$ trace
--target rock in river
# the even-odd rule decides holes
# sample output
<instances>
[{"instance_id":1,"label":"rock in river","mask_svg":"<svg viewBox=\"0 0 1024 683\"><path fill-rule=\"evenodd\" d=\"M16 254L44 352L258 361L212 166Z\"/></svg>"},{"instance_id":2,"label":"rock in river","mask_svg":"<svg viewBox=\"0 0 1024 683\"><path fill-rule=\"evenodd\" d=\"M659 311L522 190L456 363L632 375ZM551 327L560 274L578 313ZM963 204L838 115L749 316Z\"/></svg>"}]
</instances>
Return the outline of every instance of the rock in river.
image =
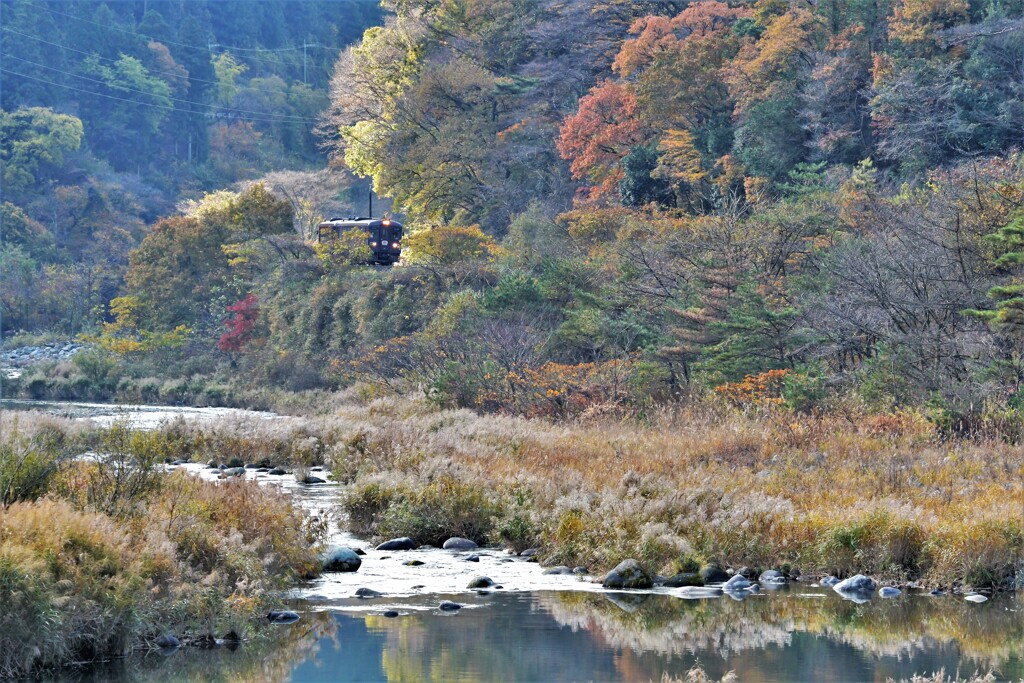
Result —
<instances>
[{"instance_id":1,"label":"rock in river","mask_svg":"<svg viewBox=\"0 0 1024 683\"><path fill-rule=\"evenodd\" d=\"M446 600L441 602L438 606L440 610L445 611L456 611L462 608L461 604Z\"/></svg>"},{"instance_id":2,"label":"rock in river","mask_svg":"<svg viewBox=\"0 0 1024 683\"><path fill-rule=\"evenodd\" d=\"M282 476L288 473L282 467L275 467L268 472L269 475L278 476Z\"/></svg>"},{"instance_id":3,"label":"rock in river","mask_svg":"<svg viewBox=\"0 0 1024 683\"><path fill-rule=\"evenodd\" d=\"M388 618L395 618L399 616L399 612L398 612L394 610L388 610L383 613L383 617L384 616Z\"/></svg>"},{"instance_id":4,"label":"rock in river","mask_svg":"<svg viewBox=\"0 0 1024 683\"><path fill-rule=\"evenodd\" d=\"M271 610L267 615L268 620L272 623L279 624L289 624L298 621L300 617L296 612L284 610Z\"/></svg>"},{"instance_id":5,"label":"rock in river","mask_svg":"<svg viewBox=\"0 0 1024 683\"><path fill-rule=\"evenodd\" d=\"M411 538L405 537L392 539L377 546L376 550L390 551L409 550L415 549L418 545Z\"/></svg>"},{"instance_id":6,"label":"rock in river","mask_svg":"<svg viewBox=\"0 0 1024 683\"><path fill-rule=\"evenodd\" d=\"M402 563L406 566L415 567L422 566L426 563L417 559L412 559Z\"/></svg>"},{"instance_id":7,"label":"rock in river","mask_svg":"<svg viewBox=\"0 0 1024 683\"><path fill-rule=\"evenodd\" d=\"M443 549L448 550L471 550L475 549L479 546L472 540L458 537L453 537L446 540L443 544Z\"/></svg>"},{"instance_id":8,"label":"rock in river","mask_svg":"<svg viewBox=\"0 0 1024 683\"><path fill-rule=\"evenodd\" d=\"M156 646L162 649L175 649L181 647L180 641L173 635L166 634L157 638L154 642Z\"/></svg>"},{"instance_id":9,"label":"rock in river","mask_svg":"<svg viewBox=\"0 0 1024 683\"><path fill-rule=\"evenodd\" d=\"M830 575L823 578L819 581L819 585L827 587L832 587L840 583L839 579L835 577Z\"/></svg>"},{"instance_id":10,"label":"rock in river","mask_svg":"<svg viewBox=\"0 0 1024 683\"><path fill-rule=\"evenodd\" d=\"M760 574L759 579L760 583L775 584L783 584L787 582L787 577L777 570L766 570Z\"/></svg>"},{"instance_id":11,"label":"rock in river","mask_svg":"<svg viewBox=\"0 0 1024 683\"><path fill-rule=\"evenodd\" d=\"M973 593L965 595L964 600L975 603L982 603L987 601L989 599L985 596L980 594Z\"/></svg>"},{"instance_id":12,"label":"rock in river","mask_svg":"<svg viewBox=\"0 0 1024 683\"><path fill-rule=\"evenodd\" d=\"M477 576L470 581L467 587L468 589L487 588L495 585L494 581L488 577L484 576Z\"/></svg>"},{"instance_id":13,"label":"rock in river","mask_svg":"<svg viewBox=\"0 0 1024 683\"><path fill-rule=\"evenodd\" d=\"M700 577L705 585L713 583L723 583L729 580L730 576L719 566L715 564L711 564L702 568L699 573Z\"/></svg>"},{"instance_id":14,"label":"rock in river","mask_svg":"<svg viewBox=\"0 0 1024 683\"><path fill-rule=\"evenodd\" d=\"M664 586L674 588L689 586L703 586L703 582L698 574L694 572L682 572L668 578L664 582Z\"/></svg>"},{"instance_id":15,"label":"rock in river","mask_svg":"<svg viewBox=\"0 0 1024 683\"><path fill-rule=\"evenodd\" d=\"M365 587L361 587L356 590L355 595L356 597L366 599L374 598L383 596L384 593Z\"/></svg>"},{"instance_id":16,"label":"rock in river","mask_svg":"<svg viewBox=\"0 0 1024 683\"><path fill-rule=\"evenodd\" d=\"M840 593L850 593L867 594L872 593L876 590L877 586L876 582L871 578L861 574L848 578L834 585L833 589Z\"/></svg>"},{"instance_id":17,"label":"rock in river","mask_svg":"<svg viewBox=\"0 0 1024 683\"><path fill-rule=\"evenodd\" d=\"M541 573L544 575L573 575L573 569L563 565L559 566L551 567L546 569Z\"/></svg>"},{"instance_id":18,"label":"rock in river","mask_svg":"<svg viewBox=\"0 0 1024 683\"><path fill-rule=\"evenodd\" d=\"M326 551L322 556L323 566L323 571L328 572L353 572L358 570L361 565L362 560L356 552L350 548L345 546L334 546Z\"/></svg>"},{"instance_id":19,"label":"rock in river","mask_svg":"<svg viewBox=\"0 0 1024 683\"><path fill-rule=\"evenodd\" d=\"M900 589L893 587L884 587L879 590L879 596L883 598L892 598L901 595L902 591Z\"/></svg>"},{"instance_id":20,"label":"rock in river","mask_svg":"<svg viewBox=\"0 0 1024 683\"><path fill-rule=\"evenodd\" d=\"M752 583L740 573L735 573L723 586L724 591L741 591L751 589Z\"/></svg>"},{"instance_id":21,"label":"rock in river","mask_svg":"<svg viewBox=\"0 0 1024 683\"><path fill-rule=\"evenodd\" d=\"M481 560L480 559L479 555L474 553L464 558L463 557L464 561L471 562L478 562Z\"/></svg>"},{"instance_id":22,"label":"rock in river","mask_svg":"<svg viewBox=\"0 0 1024 683\"><path fill-rule=\"evenodd\" d=\"M602 585L606 588L620 588L645 589L653 587L652 577L633 559L627 559L618 564L605 578Z\"/></svg>"}]
</instances>

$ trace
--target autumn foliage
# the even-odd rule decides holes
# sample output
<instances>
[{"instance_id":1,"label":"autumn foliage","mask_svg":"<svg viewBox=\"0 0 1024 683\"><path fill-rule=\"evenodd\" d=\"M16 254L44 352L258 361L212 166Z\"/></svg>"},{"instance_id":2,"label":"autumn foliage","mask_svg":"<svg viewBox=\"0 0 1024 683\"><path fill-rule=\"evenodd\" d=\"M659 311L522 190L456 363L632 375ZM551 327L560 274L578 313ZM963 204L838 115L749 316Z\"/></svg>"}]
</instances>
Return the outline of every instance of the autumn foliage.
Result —
<instances>
[{"instance_id":1,"label":"autumn foliage","mask_svg":"<svg viewBox=\"0 0 1024 683\"><path fill-rule=\"evenodd\" d=\"M221 351L230 352L240 352L253 338L253 334L260 314L260 310L256 296L250 293L246 297L232 305L226 307L227 312L235 314L224 323L228 330L221 337L218 343L218 347Z\"/></svg>"}]
</instances>

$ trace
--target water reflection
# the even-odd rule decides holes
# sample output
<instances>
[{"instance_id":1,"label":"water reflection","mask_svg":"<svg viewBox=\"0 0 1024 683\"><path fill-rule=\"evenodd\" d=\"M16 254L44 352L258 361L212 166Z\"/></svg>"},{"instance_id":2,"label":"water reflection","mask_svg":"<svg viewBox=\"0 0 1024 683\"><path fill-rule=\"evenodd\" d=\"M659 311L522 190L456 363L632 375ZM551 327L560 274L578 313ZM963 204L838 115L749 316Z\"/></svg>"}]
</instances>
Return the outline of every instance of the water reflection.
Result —
<instances>
[{"instance_id":1,"label":"water reflection","mask_svg":"<svg viewBox=\"0 0 1024 683\"><path fill-rule=\"evenodd\" d=\"M298 624L271 629L234 652L184 650L170 656L141 656L89 671L61 672L61 680L183 680L343 682L351 681L660 681L664 673L681 679L696 661L716 678L734 670L741 682L792 681L883 681L944 669L964 675L994 670L1001 681L1024 678L1024 618L1018 600L1005 596L977 606L955 597L910 596L858 605L827 592L799 588L779 594L753 596L742 602L727 599L691 601L665 595L610 594L562 592L404 597L398 600L332 602L332 612L311 601L289 605L305 612ZM455 615L436 610L438 600L451 597L467 605ZM398 609L398 619L382 616L386 609Z\"/></svg>"},{"instance_id":2,"label":"water reflection","mask_svg":"<svg viewBox=\"0 0 1024 683\"><path fill-rule=\"evenodd\" d=\"M788 593L754 597L741 602L728 600L686 601L663 595L594 594L568 592L481 596L469 601L472 608L451 616L430 609L406 610L395 620L379 615L386 605L374 605L374 612L336 612L327 617L337 624L336 636L295 667L290 677L297 681L484 681L659 680L664 672L680 678L698 660L713 676L734 670L742 681L875 681L944 669L964 675L995 670L1001 678L1018 679L1023 675L1024 619L1015 600L1003 597L979 607L951 597L908 596L897 601L874 600L861 606L826 593L797 590ZM352 609L366 610L353 602Z\"/></svg>"}]
</instances>

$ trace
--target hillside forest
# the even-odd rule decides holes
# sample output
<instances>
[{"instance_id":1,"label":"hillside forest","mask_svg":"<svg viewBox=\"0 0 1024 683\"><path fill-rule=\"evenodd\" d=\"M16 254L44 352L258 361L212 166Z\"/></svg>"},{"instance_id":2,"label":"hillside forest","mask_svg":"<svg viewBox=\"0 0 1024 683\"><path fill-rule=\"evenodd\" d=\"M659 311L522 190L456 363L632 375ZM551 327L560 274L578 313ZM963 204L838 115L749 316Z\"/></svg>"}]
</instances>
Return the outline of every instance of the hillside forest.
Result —
<instances>
[{"instance_id":1,"label":"hillside forest","mask_svg":"<svg viewBox=\"0 0 1024 683\"><path fill-rule=\"evenodd\" d=\"M419 389L441 406L549 417L616 411L640 415L657 404L710 400L745 407L854 414L917 410L943 431L1018 430L1024 371L1024 2L1017 0L626 1L622 0L385 0L381 8L362 2L16 2L3 3L3 235L0 303L7 346L48 338L82 338L89 346L71 362L38 366L7 383L7 391L38 398L93 398L219 404L272 402L276 392L350 389L371 395ZM317 244L314 227L323 218L363 211L367 181L408 229L400 265L370 268L362 234Z\"/></svg>"}]
</instances>

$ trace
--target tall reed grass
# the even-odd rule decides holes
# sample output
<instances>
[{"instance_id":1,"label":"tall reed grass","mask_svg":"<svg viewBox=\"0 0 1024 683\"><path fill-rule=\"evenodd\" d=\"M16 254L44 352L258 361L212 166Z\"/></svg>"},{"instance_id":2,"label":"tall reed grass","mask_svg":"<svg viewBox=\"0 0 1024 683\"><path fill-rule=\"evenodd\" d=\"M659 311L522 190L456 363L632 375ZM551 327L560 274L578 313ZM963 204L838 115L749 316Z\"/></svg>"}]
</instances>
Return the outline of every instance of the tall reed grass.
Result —
<instances>
[{"instance_id":1,"label":"tall reed grass","mask_svg":"<svg viewBox=\"0 0 1024 683\"><path fill-rule=\"evenodd\" d=\"M33 477L31 486L9 486L5 490L18 492L0 505L0 677L22 676L72 661L93 661L119 656L168 632L185 639L252 630L274 592L318 571L319 532L283 494L240 480L210 483L180 472L165 472L156 464L177 446L173 431L148 433L134 431L121 424L97 432L65 420L0 413L0 482L22 481L27 461L46 463L46 476ZM90 443L98 450L85 459L71 456Z\"/></svg>"}]
</instances>

